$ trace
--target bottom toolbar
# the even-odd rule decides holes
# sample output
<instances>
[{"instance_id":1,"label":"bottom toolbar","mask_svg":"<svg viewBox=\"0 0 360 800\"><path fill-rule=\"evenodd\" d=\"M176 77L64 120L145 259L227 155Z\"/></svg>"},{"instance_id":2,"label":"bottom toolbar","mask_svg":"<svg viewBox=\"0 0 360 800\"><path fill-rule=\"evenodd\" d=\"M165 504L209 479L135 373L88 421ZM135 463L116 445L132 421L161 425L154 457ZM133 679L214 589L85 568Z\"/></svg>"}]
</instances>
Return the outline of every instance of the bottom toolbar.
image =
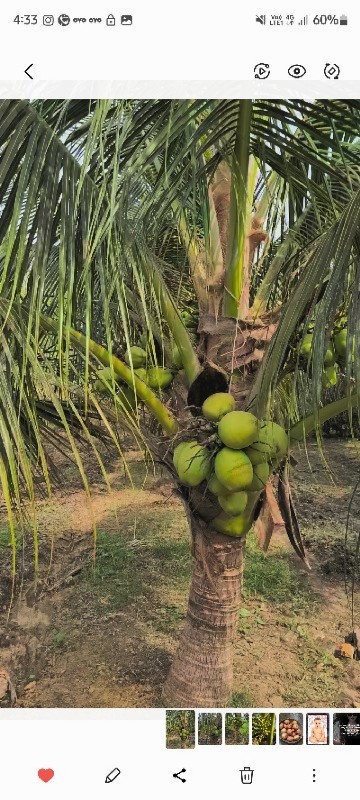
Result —
<instances>
[{"instance_id":1,"label":"bottom toolbar","mask_svg":"<svg viewBox=\"0 0 360 800\"><path fill-rule=\"evenodd\" d=\"M139 797L146 794L156 794L157 800L167 799L180 790L194 799L205 793L207 798L217 798L222 792L245 791L260 799L269 790L291 792L292 800L303 797L306 790L318 791L331 797L351 789L355 753L351 747L336 747L332 745L358 743L359 716L351 711L331 712L324 710L309 712L305 711L227 710L158 710L157 717L139 709L127 719L107 715L101 718L101 710L68 713L60 712L59 718L49 719L49 713L33 709L33 715L0 715L0 744L2 759L0 786L2 792L32 799L51 795L51 799L78 796L99 800L113 792L122 797ZM188 746L193 724L196 744L193 748ZM250 734L246 738L246 723Z\"/></svg>"}]
</instances>

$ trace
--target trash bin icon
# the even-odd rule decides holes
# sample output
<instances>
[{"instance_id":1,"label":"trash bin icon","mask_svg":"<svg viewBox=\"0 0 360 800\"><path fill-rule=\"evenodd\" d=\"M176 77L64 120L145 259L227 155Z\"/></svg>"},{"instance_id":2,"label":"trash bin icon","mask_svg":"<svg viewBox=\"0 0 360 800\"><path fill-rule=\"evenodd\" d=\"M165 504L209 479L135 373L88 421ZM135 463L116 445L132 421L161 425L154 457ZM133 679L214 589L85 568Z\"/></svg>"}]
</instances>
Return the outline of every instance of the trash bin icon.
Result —
<instances>
[{"instance_id":1,"label":"trash bin icon","mask_svg":"<svg viewBox=\"0 0 360 800\"><path fill-rule=\"evenodd\" d=\"M241 770L240 771L242 784L252 784L253 780L253 772L254 772L250 767L246 767Z\"/></svg>"},{"instance_id":2,"label":"trash bin icon","mask_svg":"<svg viewBox=\"0 0 360 800\"><path fill-rule=\"evenodd\" d=\"M109 14L107 18L106 19L106 25L109 26L114 26L115 24L115 18L113 14Z\"/></svg>"}]
</instances>

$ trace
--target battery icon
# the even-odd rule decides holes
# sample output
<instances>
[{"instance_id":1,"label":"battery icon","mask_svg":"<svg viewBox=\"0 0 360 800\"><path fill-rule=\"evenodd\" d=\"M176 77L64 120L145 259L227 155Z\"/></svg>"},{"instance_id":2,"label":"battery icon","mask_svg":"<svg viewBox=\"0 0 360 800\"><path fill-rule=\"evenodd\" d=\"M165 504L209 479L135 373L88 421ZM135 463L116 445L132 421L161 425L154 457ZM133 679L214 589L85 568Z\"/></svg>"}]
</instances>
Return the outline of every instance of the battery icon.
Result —
<instances>
[{"instance_id":1,"label":"battery icon","mask_svg":"<svg viewBox=\"0 0 360 800\"><path fill-rule=\"evenodd\" d=\"M347 25L348 23L348 17L345 15L341 15L340 18L340 25Z\"/></svg>"}]
</instances>

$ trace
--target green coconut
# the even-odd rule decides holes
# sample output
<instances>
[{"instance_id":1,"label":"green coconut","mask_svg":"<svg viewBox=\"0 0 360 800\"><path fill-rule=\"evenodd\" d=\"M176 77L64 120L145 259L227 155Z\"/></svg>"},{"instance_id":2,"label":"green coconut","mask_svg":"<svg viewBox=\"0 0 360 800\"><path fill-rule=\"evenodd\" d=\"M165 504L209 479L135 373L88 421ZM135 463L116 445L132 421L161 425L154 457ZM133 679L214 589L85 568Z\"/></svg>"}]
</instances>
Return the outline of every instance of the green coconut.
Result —
<instances>
[{"instance_id":1,"label":"green coconut","mask_svg":"<svg viewBox=\"0 0 360 800\"><path fill-rule=\"evenodd\" d=\"M337 333L334 337L334 344L335 350L337 354L340 358L346 358L347 340L347 328L344 328Z\"/></svg>"},{"instance_id":2,"label":"green coconut","mask_svg":"<svg viewBox=\"0 0 360 800\"><path fill-rule=\"evenodd\" d=\"M251 527L252 523L252 518L244 514L242 514L235 516L230 516L224 512L222 512L213 520L211 524L214 529L219 532L228 535L228 536L239 537L247 533Z\"/></svg>"},{"instance_id":3,"label":"green coconut","mask_svg":"<svg viewBox=\"0 0 360 800\"><path fill-rule=\"evenodd\" d=\"M308 359L310 355L312 347L312 343L313 335L312 333L307 333L303 338L300 344L300 350L299 348L300 355Z\"/></svg>"},{"instance_id":4,"label":"green coconut","mask_svg":"<svg viewBox=\"0 0 360 800\"><path fill-rule=\"evenodd\" d=\"M329 367L333 365L335 361L335 353L334 349L332 345L329 345L329 346L325 353L324 362L324 368Z\"/></svg>"},{"instance_id":5,"label":"green coconut","mask_svg":"<svg viewBox=\"0 0 360 800\"><path fill-rule=\"evenodd\" d=\"M234 410L235 404L235 400L229 393L223 392L219 392L208 397L204 402L202 406L202 413L205 418L210 421L217 422L225 415Z\"/></svg>"},{"instance_id":6,"label":"green coconut","mask_svg":"<svg viewBox=\"0 0 360 800\"><path fill-rule=\"evenodd\" d=\"M254 492L260 492L264 489L270 474L270 468L268 463L261 463L253 466L253 479L249 487L249 491Z\"/></svg>"},{"instance_id":7,"label":"green coconut","mask_svg":"<svg viewBox=\"0 0 360 800\"><path fill-rule=\"evenodd\" d=\"M181 442L175 447L173 455L173 463L175 467L176 471L178 471L178 461L180 454L185 447L187 446L188 442Z\"/></svg>"},{"instance_id":8,"label":"green coconut","mask_svg":"<svg viewBox=\"0 0 360 800\"><path fill-rule=\"evenodd\" d=\"M210 472L210 455L206 448L194 441L186 443L186 447L182 448L177 459L177 470L180 480L187 485L193 487L198 486L201 482L207 478Z\"/></svg>"},{"instance_id":9,"label":"green coconut","mask_svg":"<svg viewBox=\"0 0 360 800\"><path fill-rule=\"evenodd\" d=\"M215 458L214 467L216 476L222 485L230 492L245 489L250 485L253 478L253 467L247 455L242 451L238 451L225 447L220 450Z\"/></svg>"},{"instance_id":10,"label":"green coconut","mask_svg":"<svg viewBox=\"0 0 360 800\"><path fill-rule=\"evenodd\" d=\"M147 383L147 374L146 369L141 367L135 370L134 371L136 376L140 378L143 382Z\"/></svg>"},{"instance_id":11,"label":"green coconut","mask_svg":"<svg viewBox=\"0 0 360 800\"><path fill-rule=\"evenodd\" d=\"M192 314L186 311L182 311L184 312L181 312L181 317L185 327L189 328L193 327L196 323L196 321Z\"/></svg>"},{"instance_id":12,"label":"green coconut","mask_svg":"<svg viewBox=\"0 0 360 800\"><path fill-rule=\"evenodd\" d=\"M329 366L323 370L322 379L322 388L327 389L336 386L337 382L337 372L335 366Z\"/></svg>"},{"instance_id":13,"label":"green coconut","mask_svg":"<svg viewBox=\"0 0 360 800\"><path fill-rule=\"evenodd\" d=\"M99 394L105 394L111 391L105 384L105 380L111 387L113 383L113 373L110 367L97 371L97 378L94 384L94 390Z\"/></svg>"},{"instance_id":14,"label":"green coconut","mask_svg":"<svg viewBox=\"0 0 360 800\"><path fill-rule=\"evenodd\" d=\"M124 360L129 367L132 363L134 370L138 368L143 367L146 363L146 354L145 350L140 347L133 346L128 350L126 351Z\"/></svg>"},{"instance_id":15,"label":"green coconut","mask_svg":"<svg viewBox=\"0 0 360 800\"><path fill-rule=\"evenodd\" d=\"M289 444L288 436L283 428L275 422L269 421L265 421L261 423L257 440L248 448L245 451L253 465L261 464L267 461L272 461L284 457L287 452Z\"/></svg>"},{"instance_id":16,"label":"green coconut","mask_svg":"<svg viewBox=\"0 0 360 800\"><path fill-rule=\"evenodd\" d=\"M226 493L228 493L227 492L226 488L222 485L216 476L213 472L210 477L208 482L207 487L210 492L216 496L222 495Z\"/></svg>"},{"instance_id":17,"label":"green coconut","mask_svg":"<svg viewBox=\"0 0 360 800\"><path fill-rule=\"evenodd\" d=\"M225 512L231 516L236 516L242 514L245 510L247 503L247 494L244 490L239 492L235 492L228 494L219 496L219 503L221 507Z\"/></svg>"},{"instance_id":18,"label":"green coconut","mask_svg":"<svg viewBox=\"0 0 360 800\"><path fill-rule=\"evenodd\" d=\"M177 346L174 346L172 350L172 360L174 365L177 369L181 369L183 366L182 358L179 350Z\"/></svg>"},{"instance_id":19,"label":"green coconut","mask_svg":"<svg viewBox=\"0 0 360 800\"><path fill-rule=\"evenodd\" d=\"M259 422L255 416L249 412L239 411L232 411L223 416L218 425L218 434L223 444L227 447L237 450L241 450L249 446L258 438L259 428Z\"/></svg>"},{"instance_id":20,"label":"green coconut","mask_svg":"<svg viewBox=\"0 0 360 800\"><path fill-rule=\"evenodd\" d=\"M257 447L257 443L254 443L254 445L247 448L244 451L250 460L253 466L263 463L268 463L269 456L267 450L260 450L256 449Z\"/></svg>"},{"instance_id":21,"label":"green coconut","mask_svg":"<svg viewBox=\"0 0 360 800\"><path fill-rule=\"evenodd\" d=\"M172 382L173 378L173 374L170 369L166 368L158 367L151 367L147 372L147 383L150 388L155 389L166 389Z\"/></svg>"}]
</instances>

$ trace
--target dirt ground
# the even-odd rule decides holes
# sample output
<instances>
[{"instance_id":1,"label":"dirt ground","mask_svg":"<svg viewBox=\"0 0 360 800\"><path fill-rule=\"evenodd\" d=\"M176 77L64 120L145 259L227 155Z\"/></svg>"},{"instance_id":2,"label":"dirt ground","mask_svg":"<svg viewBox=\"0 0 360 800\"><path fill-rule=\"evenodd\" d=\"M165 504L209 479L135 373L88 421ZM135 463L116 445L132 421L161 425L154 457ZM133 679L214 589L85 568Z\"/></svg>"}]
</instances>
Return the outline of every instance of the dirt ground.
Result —
<instances>
[{"instance_id":1,"label":"dirt ground","mask_svg":"<svg viewBox=\"0 0 360 800\"><path fill-rule=\"evenodd\" d=\"M162 685L178 641L185 614L191 566L189 536L184 510L167 477L146 471L136 453L127 453L134 484L130 485L122 463L114 458L109 466L111 494L104 485L90 456L87 465L92 494L92 513L87 502L75 465L64 459L57 463L62 478L51 499L38 501L40 563L38 577L34 582L33 538L18 534L18 573L13 604L8 616L11 581L9 531L4 512L0 518L0 607L2 615L0 633L0 666L7 668L18 694L18 705L26 707L135 707L160 706ZM235 653L234 707L258 706L356 707L360 705L360 661L335 659L334 648L351 630L351 572L360 516L357 495L353 496L348 528L347 596L344 578L344 539L350 499L359 474L360 455L358 445L328 439L324 450L333 475L326 471L313 443L306 453L300 451L293 473L296 507L312 565L310 574L293 553L285 536L272 541L268 554L261 553L253 536L248 540L243 603L240 611ZM357 574L354 595L355 623L360 625L360 597ZM95 563L93 518L97 527Z\"/></svg>"}]
</instances>

